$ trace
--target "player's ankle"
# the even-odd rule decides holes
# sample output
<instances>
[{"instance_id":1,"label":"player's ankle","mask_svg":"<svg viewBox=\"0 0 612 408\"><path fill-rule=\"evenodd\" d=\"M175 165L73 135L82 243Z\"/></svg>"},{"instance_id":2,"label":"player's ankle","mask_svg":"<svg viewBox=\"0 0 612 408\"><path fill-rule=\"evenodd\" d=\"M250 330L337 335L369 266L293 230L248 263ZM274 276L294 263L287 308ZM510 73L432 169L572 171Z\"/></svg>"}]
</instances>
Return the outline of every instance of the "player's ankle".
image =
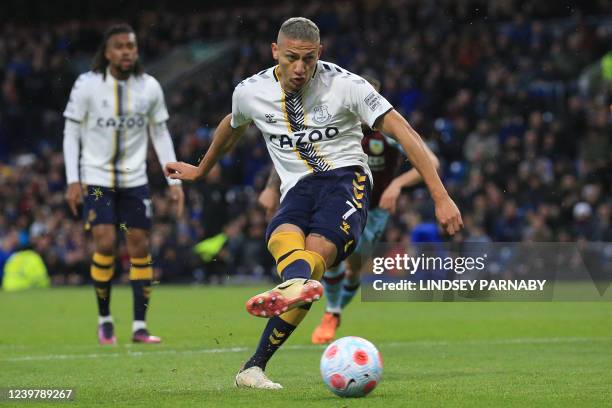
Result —
<instances>
[{"instance_id":1,"label":"player's ankle","mask_svg":"<svg viewBox=\"0 0 612 408\"><path fill-rule=\"evenodd\" d=\"M142 320L134 320L132 326L132 332L134 333L138 331L139 330L147 329L146 322Z\"/></svg>"},{"instance_id":2,"label":"player's ankle","mask_svg":"<svg viewBox=\"0 0 612 408\"><path fill-rule=\"evenodd\" d=\"M111 315L106 315L108 316L98 316L98 324L111 323L113 323L113 319Z\"/></svg>"},{"instance_id":3,"label":"player's ankle","mask_svg":"<svg viewBox=\"0 0 612 408\"><path fill-rule=\"evenodd\" d=\"M265 371L266 365L266 363L259 361L253 357L246 362L241 370L242 371L246 370L253 367L258 367L262 369L262 371Z\"/></svg>"},{"instance_id":4,"label":"player's ankle","mask_svg":"<svg viewBox=\"0 0 612 408\"><path fill-rule=\"evenodd\" d=\"M329 305L326 309L326 313L330 313L335 315L338 316L341 314L342 310L340 306L329 307Z\"/></svg>"}]
</instances>

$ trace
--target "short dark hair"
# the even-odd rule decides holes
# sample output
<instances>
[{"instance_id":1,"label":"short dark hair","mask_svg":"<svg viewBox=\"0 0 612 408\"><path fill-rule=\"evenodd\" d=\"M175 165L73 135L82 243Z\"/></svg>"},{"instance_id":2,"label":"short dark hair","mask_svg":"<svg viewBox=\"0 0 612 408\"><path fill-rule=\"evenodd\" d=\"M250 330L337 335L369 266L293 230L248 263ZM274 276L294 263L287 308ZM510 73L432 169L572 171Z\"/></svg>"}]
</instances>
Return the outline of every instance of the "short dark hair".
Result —
<instances>
[{"instance_id":1,"label":"short dark hair","mask_svg":"<svg viewBox=\"0 0 612 408\"><path fill-rule=\"evenodd\" d=\"M280 39L281 35L287 38L312 42L316 43L320 43L320 34L319 29L315 23L309 19L302 17L292 17L285 21L281 26L278 34L277 41Z\"/></svg>"},{"instance_id":2,"label":"short dark hair","mask_svg":"<svg viewBox=\"0 0 612 408\"><path fill-rule=\"evenodd\" d=\"M105 53L108 41L112 36L118 34L131 33L135 34L134 29L128 24L122 23L110 27L105 31L102 42L96 52L92 61L91 69L93 72L100 73L105 77L106 75L106 70L109 64L109 62L105 55ZM132 73L137 76L142 74L144 70L138 58L132 69Z\"/></svg>"}]
</instances>

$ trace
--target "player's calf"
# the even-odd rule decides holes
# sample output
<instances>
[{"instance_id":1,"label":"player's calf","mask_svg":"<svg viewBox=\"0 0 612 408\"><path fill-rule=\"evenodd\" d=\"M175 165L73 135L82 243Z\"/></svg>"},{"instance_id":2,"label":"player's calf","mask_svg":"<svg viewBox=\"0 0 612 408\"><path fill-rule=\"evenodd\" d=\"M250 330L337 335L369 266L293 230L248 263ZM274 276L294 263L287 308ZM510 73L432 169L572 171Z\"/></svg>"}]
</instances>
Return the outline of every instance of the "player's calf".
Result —
<instances>
[{"instance_id":1,"label":"player's calf","mask_svg":"<svg viewBox=\"0 0 612 408\"><path fill-rule=\"evenodd\" d=\"M134 318L132 329L133 333L132 341L136 343L155 344L161 342L161 338L150 334L146 326L146 313L149 305L149 301L151 293L151 285L153 276L152 257L149 255L139 258L131 257L130 279L133 292Z\"/></svg>"},{"instance_id":2,"label":"player's calf","mask_svg":"<svg viewBox=\"0 0 612 408\"><path fill-rule=\"evenodd\" d=\"M114 273L114 256L105 255L95 252L92 258L90 272L94 285L98 307L98 328L97 332L99 344L104 345L112 345L116 344L116 338L114 334L113 320L110 314L111 280Z\"/></svg>"}]
</instances>

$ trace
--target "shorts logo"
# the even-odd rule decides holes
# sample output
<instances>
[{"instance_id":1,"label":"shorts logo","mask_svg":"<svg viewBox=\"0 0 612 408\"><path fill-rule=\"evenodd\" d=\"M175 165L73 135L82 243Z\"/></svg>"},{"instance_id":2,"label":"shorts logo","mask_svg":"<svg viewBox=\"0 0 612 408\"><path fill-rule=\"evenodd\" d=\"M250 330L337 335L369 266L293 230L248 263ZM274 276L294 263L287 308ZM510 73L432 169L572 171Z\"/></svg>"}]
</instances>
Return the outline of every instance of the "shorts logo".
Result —
<instances>
[{"instance_id":1,"label":"shorts logo","mask_svg":"<svg viewBox=\"0 0 612 408\"><path fill-rule=\"evenodd\" d=\"M376 92L371 92L364 100L364 101L369 108L374 112L380 107L382 103L382 99L381 95Z\"/></svg>"},{"instance_id":2,"label":"shorts logo","mask_svg":"<svg viewBox=\"0 0 612 408\"><path fill-rule=\"evenodd\" d=\"M150 199L144 199L142 200L144 207L145 205L145 216L148 218L152 218L153 214L152 213L152 200Z\"/></svg>"},{"instance_id":3,"label":"shorts logo","mask_svg":"<svg viewBox=\"0 0 612 408\"><path fill-rule=\"evenodd\" d=\"M274 327L273 332L269 337L269 341L274 345L278 345L282 340L285 336L286 333L284 332L280 332L275 328Z\"/></svg>"},{"instance_id":4,"label":"shorts logo","mask_svg":"<svg viewBox=\"0 0 612 408\"><path fill-rule=\"evenodd\" d=\"M350 235L349 231L350 229L350 224L343 220L341 225L340 228L346 235Z\"/></svg>"},{"instance_id":5,"label":"shorts logo","mask_svg":"<svg viewBox=\"0 0 612 408\"><path fill-rule=\"evenodd\" d=\"M383 141L374 139L369 140L369 148L372 154L377 155L379 155L383 153L384 149L384 145Z\"/></svg>"},{"instance_id":6,"label":"shorts logo","mask_svg":"<svg viewBox=\"0 0 612 408\"><path fill-rule=\"evenodd\" d=\"M269 123L277 123L277 121L278 120L274 119L274 114L265 114L266 122Z\"/></svg>"},{"instance_id":7,"label":"shorts logo","mask_svg":"<svg viewBox=\"0 0 612 408\"><path fill-rule=\"evenodd\" d=\"M332 117L332 116L328 111L328 107L325 105L320 105L315 107L314 108L313 121L318 124L321 125L327 123Z\"/></svg>"}]
</instances>

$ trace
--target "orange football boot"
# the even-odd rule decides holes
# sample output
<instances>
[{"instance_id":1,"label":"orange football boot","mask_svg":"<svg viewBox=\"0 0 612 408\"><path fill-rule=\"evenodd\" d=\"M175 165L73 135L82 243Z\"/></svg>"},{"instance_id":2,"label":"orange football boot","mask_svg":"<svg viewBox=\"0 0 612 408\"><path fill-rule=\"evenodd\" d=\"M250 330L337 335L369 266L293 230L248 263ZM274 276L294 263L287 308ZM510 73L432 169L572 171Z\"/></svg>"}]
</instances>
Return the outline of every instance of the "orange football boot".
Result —
<instances>
[{"instance_id":1,"label":"orange football boot","mask_svg":"<svg viewBox=\"0 0 612 408\"><path fill-rule=\"evenodd\" d=\"M330 342L334 339L336 331L340 324L340 316L336 314L332 313L326 312L323 317L320 324L316 327L312 334L311 339L312 344L326 344Z\"/></svg>"}]
</instances>

